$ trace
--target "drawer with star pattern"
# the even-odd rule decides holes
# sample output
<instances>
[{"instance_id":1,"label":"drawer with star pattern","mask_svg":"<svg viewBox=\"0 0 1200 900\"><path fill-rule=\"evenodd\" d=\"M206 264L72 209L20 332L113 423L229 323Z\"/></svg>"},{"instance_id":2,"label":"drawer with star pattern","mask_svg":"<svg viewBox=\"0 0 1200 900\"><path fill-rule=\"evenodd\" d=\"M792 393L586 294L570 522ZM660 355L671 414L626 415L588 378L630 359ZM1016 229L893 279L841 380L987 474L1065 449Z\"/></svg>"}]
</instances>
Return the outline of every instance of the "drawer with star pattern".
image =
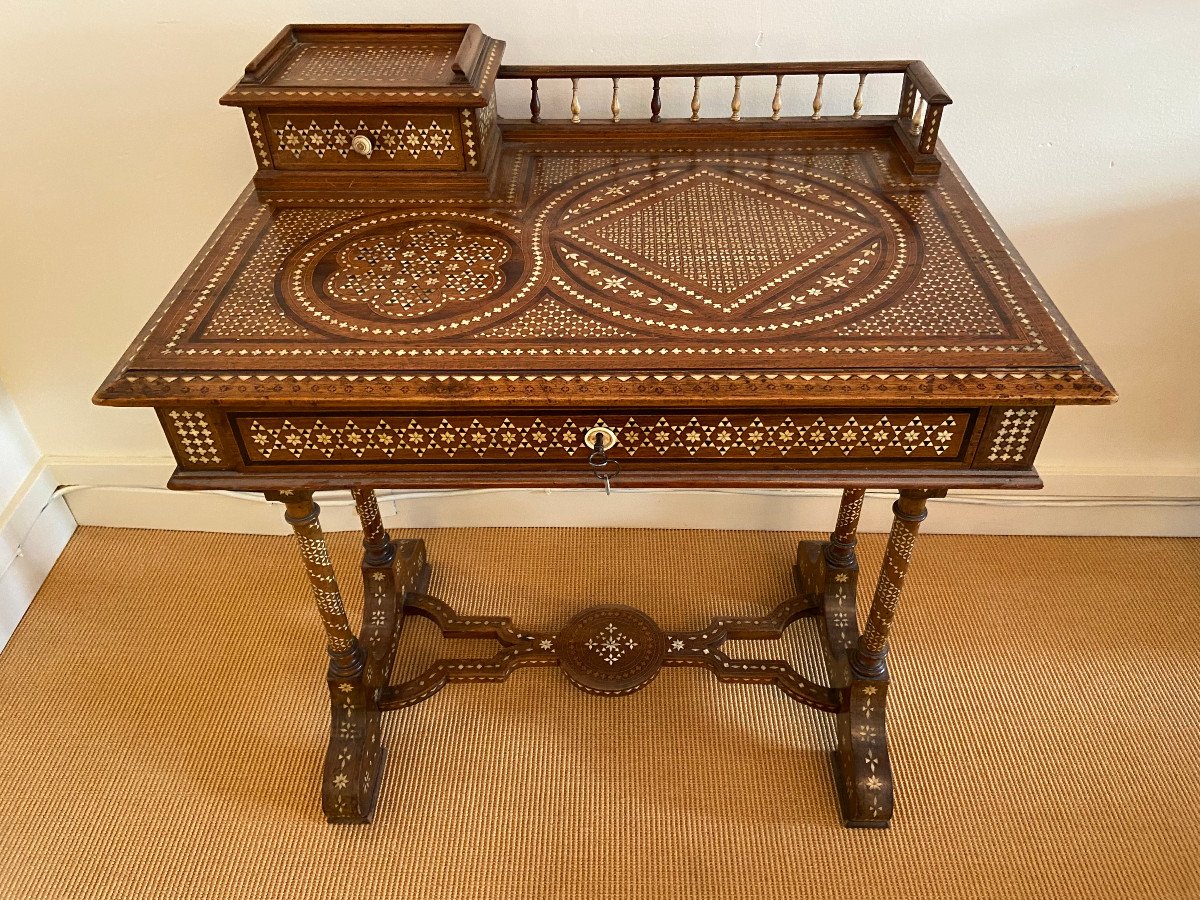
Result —
<instances>
[{"instance_id":1,"label":"drawer with star pattern","mask_svg":"<svg viewBox=\"0 0 1200 900\"><path fill-rule=\"evenodd\" d=\"M678 475L701 468L743 472L749 477L773 473L784 477L811 470L890 469L1029 470L1050 411L1050 407L986 408L822 408L798 410L670 410L641 412L551 411L408 412L400 410L340 410L299 409L292 413L209 409L160 409L160 416L182 470L231 471L281 476L307 472L359 471L377 476L387 471L410 477L431 474L431 485L456 472L520 473L524 483L569 484L576 475L583 485L592 471L593 435L604 430L604 459L614 461L631 480Z\"/></svg>"},{"instance_id":2,"label":"drawer with star pattern","mask_svg":"<svg viewBox=\"0 0 1200 900\"><path fill-rule=\"evenodd\" d=\"M457 110L397 109L381 113L345 111L334 113L309 110L290 110L265 116L265 136L273 166L278 169L435 169L462 170L467 164L468 148L472 164L477 165L479 145L472 128L473 118L466 115L461 126ZM469 149L464 138L470 138Z\"/></svg>"}]
</instances>

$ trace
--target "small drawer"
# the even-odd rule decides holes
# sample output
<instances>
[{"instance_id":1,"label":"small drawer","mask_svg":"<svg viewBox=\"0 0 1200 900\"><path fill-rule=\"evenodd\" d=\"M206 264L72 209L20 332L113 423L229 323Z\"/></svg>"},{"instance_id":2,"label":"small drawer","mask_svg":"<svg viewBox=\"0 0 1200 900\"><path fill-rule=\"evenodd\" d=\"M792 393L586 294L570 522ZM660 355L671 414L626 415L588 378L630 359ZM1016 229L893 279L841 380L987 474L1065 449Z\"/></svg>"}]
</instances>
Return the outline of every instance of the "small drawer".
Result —
<instances>
[{"instance_id":1,"label":"small drawer","mask_svg":"<svg viewBox=\"0 0 1200 900\"><path fill-rule=\"evenodd\" d=\"M266 137L274 166L279 169L463 170L465 165L464 141L458 113L454 110L401 109L392 111L365 113L291 110L265 115Z\"/></svg>"}]
</instances>

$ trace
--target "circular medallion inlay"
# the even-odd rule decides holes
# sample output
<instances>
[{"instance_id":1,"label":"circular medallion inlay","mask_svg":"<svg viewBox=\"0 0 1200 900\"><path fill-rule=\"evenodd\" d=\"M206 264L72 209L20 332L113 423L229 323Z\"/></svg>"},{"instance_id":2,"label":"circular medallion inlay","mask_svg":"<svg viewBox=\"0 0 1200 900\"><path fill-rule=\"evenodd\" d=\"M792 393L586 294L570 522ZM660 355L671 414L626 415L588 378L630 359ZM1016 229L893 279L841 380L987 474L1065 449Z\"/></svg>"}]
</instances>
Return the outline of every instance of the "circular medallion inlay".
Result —
<instances>
[{"instance_id":1,"label":"circular medallion inlay","mask_svg":"<svg viewBox=\"0 0 1200 900\"><path fill-rule=\"evenodd\" d=\"M631 693L645 686L658 674L666 654L666 639L661 629L651 618L638 610L624 605L605 605L588 608L573 617L558 635L557 644L561 668L572 683L588 692L609 695L618 695Z\"/></svg>"},{"instance_id":2,"label":"circular medallion inlay","mask_svg":"<svg viewBox=\"0 0 1200 900\"><path fill-rule=\"evenodd\" d=\"M505 274L501 267L511 255L505 242L493 236L465 233L459 225L447 223L423 223L399 230L373 234L344 246L324 262L330 271L324 280L325 293L333 300L348 304L365 303L377 314L397 318L413 318L428 315L451 303L467 301L483 301L499 292L505 284Z\"/></svg>"},{"instance_id":3,"label":"circular medallion inlay","mask_svg":"<svg viewBox=\"0 0 1200 900\"><path fill-rule=\"evenodd\" d=\"M361 219L320 235L294 252L283 267L286 273L283 286L291 306L321 327L333 328L363 336L381 336L461 328L461 320L501 309L530 289L526 261L516 226L492 215L387 213Z\"/></svg>"}]
</instances>

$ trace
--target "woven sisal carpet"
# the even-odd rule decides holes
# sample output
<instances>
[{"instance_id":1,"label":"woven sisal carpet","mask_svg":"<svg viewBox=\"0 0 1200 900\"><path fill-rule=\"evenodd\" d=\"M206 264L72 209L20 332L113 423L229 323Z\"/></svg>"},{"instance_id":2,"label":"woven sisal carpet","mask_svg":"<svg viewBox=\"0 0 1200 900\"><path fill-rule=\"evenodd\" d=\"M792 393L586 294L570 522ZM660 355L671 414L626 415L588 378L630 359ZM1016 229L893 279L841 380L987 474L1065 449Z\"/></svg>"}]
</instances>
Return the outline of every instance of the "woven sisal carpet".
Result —
<instances>
[{"instance_id":1,"label":"woven sisal carpet","mask_svg":"<svg viewBox=\"0 0 1200 900\"><path fill-rule=\"evenodd\" d=\"M891 731L898 808L891 831L848 831L839 827L829 766L830 720L768 687L720 685L702 670L670 669L639 695L605 700L577 692L553 669L523 670L504 685L451 685L435 699L388 718L390 757L376 823L369 827L328 827L319 815L317 787L327 724L322 638L291 539L84 528L73 539L0 661L0 898L55 898L603 898L1153 898L1200 897L1200 732L1200 542L1162 539L1050 539L924 536L893 637ZM512 615L528 625L554 627L583 606L603 600L633 602L666 626L697 628L715 613L750 614L787 595L796 534L683 531L440 530L424 533L435 565L433 592L474 613ZM401 651L411 669L437 650L430 625L413 619ZM347 596L357 606L355 535L332 537ZM877 569L884 536L867 534L860 545L865 570ZM819 665L803 644L801 623L787 645L809 668Z\"/></svg>"}]
</instances>

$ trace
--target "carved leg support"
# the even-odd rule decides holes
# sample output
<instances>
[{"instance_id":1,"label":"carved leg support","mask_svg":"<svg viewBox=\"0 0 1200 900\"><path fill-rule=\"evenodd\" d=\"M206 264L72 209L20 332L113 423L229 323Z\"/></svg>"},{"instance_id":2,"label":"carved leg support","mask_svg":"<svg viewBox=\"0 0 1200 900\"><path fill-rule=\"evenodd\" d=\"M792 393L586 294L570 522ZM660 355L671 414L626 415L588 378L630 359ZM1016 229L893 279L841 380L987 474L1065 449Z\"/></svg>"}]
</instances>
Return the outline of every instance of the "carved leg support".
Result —
<instances>
[{"instance_id":1,"label":"carved leg support","mask_svg":"<svg viewBox=\"0 0 1200 900\"><path fill-rule=\"evenodd\" d=\"M365 551L363 565L365 591L364 622L361 642L351 629L319 520L319 509L310 492L293 491L267 495L268 499L284 501L287 507L285 519L295 531L319 612L327 634L330 663L327 675L331 708L331 728L322 784L322 807L327 820L338 823L368 823L372 818L380 786L385 754L381 741L381 713L378 694L390 675L399 630L398 601L402 604L405 593L422 588L427 574L422 543L414 540L395 548L383 527L372 491L354 491L355 502L363 522Z\"/></svg>"},{"instance_id":2,"label":"carved leg support","mask_svg":"<svg viewBox=\"0 0 1200 900\"><path fill-rule=\"evenodd\" d=\"M851 827L888 827L893 811L893 790L886 731L886 700L889 683L885 663L887 635L901 591L919 524L925 517L925 500L935 492L904 489L893 508L895 517L866 629L860 637L856 614L857 561L854 552L863 491L847 490L844 494L836 527L828 543L801 542L797 562L797 578L802 590L823 593L824 621L822 636L831 686L840 691L841 705L837 715L837 748L832 756L844 823Z\"/></svg>"}]
</instances>

